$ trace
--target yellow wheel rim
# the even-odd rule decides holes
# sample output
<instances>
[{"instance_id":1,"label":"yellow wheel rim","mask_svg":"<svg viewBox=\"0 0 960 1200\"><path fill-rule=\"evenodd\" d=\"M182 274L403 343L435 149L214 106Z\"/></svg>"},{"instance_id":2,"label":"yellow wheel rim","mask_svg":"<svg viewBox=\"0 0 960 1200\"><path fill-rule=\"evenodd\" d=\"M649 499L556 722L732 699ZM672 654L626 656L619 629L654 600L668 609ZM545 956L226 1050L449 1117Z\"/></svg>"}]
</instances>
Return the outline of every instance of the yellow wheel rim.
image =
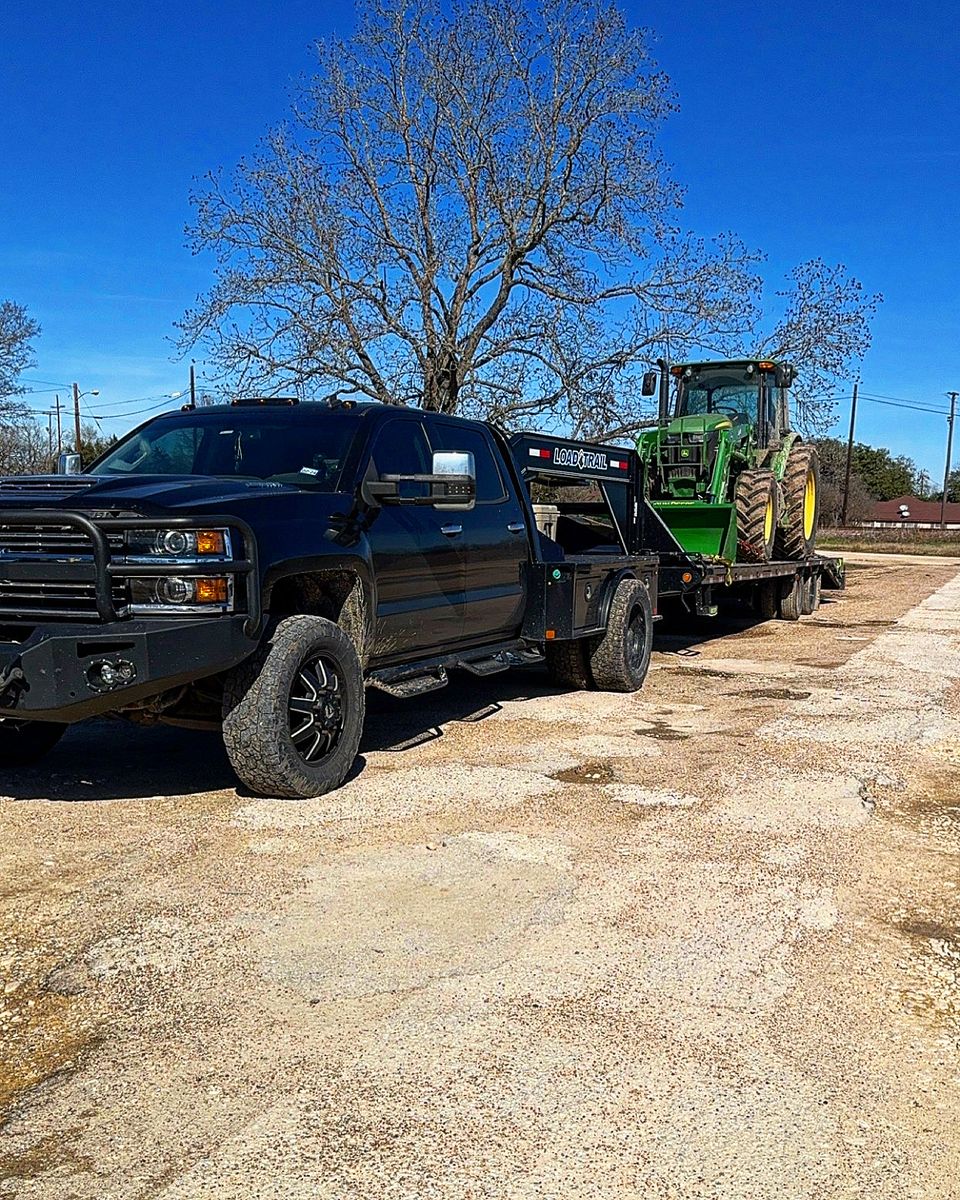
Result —
<instances>
[{"instance_id":1,"label":"yellow wheel rim","mask_svg":"<svg viewBox=\"0 0 960 1200\"><path fill-rule=\"evenodd\" d=\"M764 519L764 541L768 544L772 536L774 527L774 500L772 494L768 499Z\"/></svg>"},{"instance_id":2,"label":"yellow wheel rim","mask_svg":"<svg viewBox=\"0 0 960 1200\"><path fill-rule=\"evenodd\" d=\"M803 510L803 530L805 539L809 539L813 535L817 504L816 483L815 475L811 471L807 476L805 488Z\"/></svg>"}]
</instances>

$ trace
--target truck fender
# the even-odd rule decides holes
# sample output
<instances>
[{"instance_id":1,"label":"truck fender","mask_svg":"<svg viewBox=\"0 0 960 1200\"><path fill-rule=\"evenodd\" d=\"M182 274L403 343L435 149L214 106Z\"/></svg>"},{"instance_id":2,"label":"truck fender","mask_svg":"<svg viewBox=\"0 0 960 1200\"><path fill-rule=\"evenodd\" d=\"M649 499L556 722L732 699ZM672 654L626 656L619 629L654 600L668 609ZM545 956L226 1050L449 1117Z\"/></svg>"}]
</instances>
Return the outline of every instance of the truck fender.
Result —
<instances>
[{"instance_id":1,"label":"truck fender","mask_svg":"<svg viewBox=\"0 0 960 1200\"><path fill-rule=\"evenodd\" d=\"M610 611L615 593L622 580L637 578L646 585L650 595L653 612L657 612L657 597L656 588L651 586L651 581L644 572L639 573L631 568L624 568L611 574L605 582L599 609L599 616L603 629L607 627Z\"/></svg>"},{"instance_id":2,"label":"truck fender","mask_svg":"<svg viewBox=\"0 0 960 1200\"><path fill-rule=\"evenodd\" d=\"M292 560L272 565L264 577L264 609L272 625L281 617L300 614L310 614L324 616L340 625L353 641L364 665L373 639L376 608L376 585L370 565L363 557L327 557Z\"/></svg>"}]
</instances>

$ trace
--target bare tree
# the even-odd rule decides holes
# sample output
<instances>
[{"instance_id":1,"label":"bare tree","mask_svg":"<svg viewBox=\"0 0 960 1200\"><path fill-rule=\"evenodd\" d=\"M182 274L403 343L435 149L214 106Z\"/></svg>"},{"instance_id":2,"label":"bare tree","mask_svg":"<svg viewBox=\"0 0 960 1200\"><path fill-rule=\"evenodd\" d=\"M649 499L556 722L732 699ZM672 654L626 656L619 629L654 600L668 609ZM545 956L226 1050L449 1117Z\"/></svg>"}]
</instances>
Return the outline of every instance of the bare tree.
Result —
<instances>
[{"instance_id":1,"label":"bare tree","mask_svg":"<svg viewBox=\"0 0 960 1200\"><path fill-rule=\"evenodd\" d=\"M25 389L18 382L21 372L33 364L31 341L40 333L40 327L28 314L23 306L8 300L0 302L0 400L19 394Z\"/></svg>"},{"instance_id":2,"label":"bare tree","mask_svg":"<svg viewBox=\"0 0 960 1200\"><path fill-rule=\"evenodd\" d=\"M791 362L798 366L799 374L793 390L797 409L796 418L798 427L811 434L823 434L832 423L836 413L834 394L853 364L862 359L871 344L870 319L882 301L882 295L866 295L861 283L849 274L843 265L830 266L818 258L800 265L790 274L790 286L776 293L785 306L781 318L770 334L761 340L755 351L759 355Z\"/></svg>"},{"instance_id":3,"label":"bare tree","mask_svg":"<svg viewBox=\"0 0 960 1200\"><path fill-rule=\"evenodd\" d=\"M584 435L627 433L643 411L636 385L638 366L665 352L680 356L696 345L720 353L739 347L758 322L758 258L731 236L705 243L676 228L681 194L657 148L657 131L674 104L668 81L651 58L647 33L627 28L621 10L604 0L543 0L541 6L465 0L441 7L437 0L367 0L354 38L321 45L319 74L304 91L293 120L230 178L210 177L198 196L193 246L217 255L217 283L181 323L184 347L205 339L219 368L241 388L327 390L448 411L482 413L507 423L549 413L564 427Z\"/></svg>"}]
</instances>

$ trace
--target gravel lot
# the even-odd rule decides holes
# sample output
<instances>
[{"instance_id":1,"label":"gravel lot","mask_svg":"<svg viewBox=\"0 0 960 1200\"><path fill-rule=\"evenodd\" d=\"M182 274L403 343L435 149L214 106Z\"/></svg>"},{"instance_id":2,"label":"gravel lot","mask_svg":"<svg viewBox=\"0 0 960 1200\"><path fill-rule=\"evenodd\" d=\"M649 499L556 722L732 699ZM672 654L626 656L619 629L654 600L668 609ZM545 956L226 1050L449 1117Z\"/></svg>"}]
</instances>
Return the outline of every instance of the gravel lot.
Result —
<instances>
[{"instance_id":1,"label":"gravel lot","mask_svg":"<svg viewBox=\"0 0 960 1200\"><path fill-rule=\"evenodd\" d=\"M343 790L314 802L267 802L237 793L216 736L97 723L73 730L40 769L0 776L0 1112L0 1197L52 1200L410 1198L899 1198L960 1196L960 563L887 559L852 567L849 588L799 624L723 625L659 637L650 680L638 696L554 693L537 670L466 681L412 704L373 695L360 768Z\"/></svg>"}]
</instances>

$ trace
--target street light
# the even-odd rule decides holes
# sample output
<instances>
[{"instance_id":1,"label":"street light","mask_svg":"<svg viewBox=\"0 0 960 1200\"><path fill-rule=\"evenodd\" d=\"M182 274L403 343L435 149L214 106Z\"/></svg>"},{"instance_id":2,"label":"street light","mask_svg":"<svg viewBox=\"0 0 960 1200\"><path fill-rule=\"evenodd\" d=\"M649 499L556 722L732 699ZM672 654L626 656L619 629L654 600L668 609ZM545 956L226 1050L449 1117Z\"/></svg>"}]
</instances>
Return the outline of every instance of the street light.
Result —
<instances>
[{"instance_id":1,"label":"street light","mask_svg":"<svg viewBox=\"0 0 960 1200\"><path fill-rule=\"evenodd\" d=\"M78 385L75 381L72 385L74 406L75 424L75 449L77 454L82 454L81 443L81 428L80 401L83 396L99 396L100 392L99 389L93 389L85 392L81 392Z\"/></svg>"}]
</instances>

